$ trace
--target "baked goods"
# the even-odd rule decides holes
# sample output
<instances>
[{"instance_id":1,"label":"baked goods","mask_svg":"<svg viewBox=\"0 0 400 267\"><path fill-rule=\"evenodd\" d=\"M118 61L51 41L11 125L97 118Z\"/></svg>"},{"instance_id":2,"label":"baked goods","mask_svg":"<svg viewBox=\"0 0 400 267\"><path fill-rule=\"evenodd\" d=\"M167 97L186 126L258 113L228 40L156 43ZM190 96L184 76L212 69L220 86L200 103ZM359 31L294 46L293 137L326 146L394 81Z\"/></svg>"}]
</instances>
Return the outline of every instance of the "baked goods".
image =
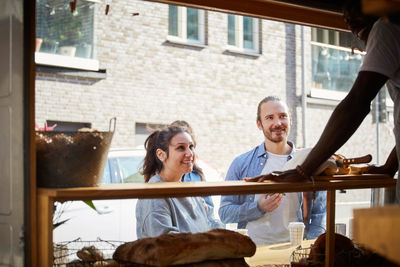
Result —
<instances>
[{"instance_id":1,"label":"baked goods","mask_svg":"<svg viewBox=\"0 0 400 267\"><path fill-rule=\"evenodd\" d=\"M79 260L75 260L66 264L66 267L91 267L91 264L89 263L84 262Z\"/></svg>"},{"instance_id":2,"label":"baked goods","mask_svg":"<svg viewBox=\"0 0 400 267\"><path fill-rule=\"evenodd\" d=\"M114 260L110 259L106 260L103 260L94 262L92 266L95 267L100 267L98 266L107 267L117 267L121 266Z\"/></svg>"},{"instance_id":3,"label":"baked goods","mask_svg":"<svg viewBox=\"0 0 400 267\"><path fill-rule=\"evenodd\" d=\"M151 238L145 238L123 244L117 248L113 255L113 259L119 262L144 264L163 267L164 266L195 263L212 260L230 259L248 257L253 256L256 250L256 246L249 237L233 231L222 229L215 229L210 231L201 233L188 233L166 234Z\"/></svg>"},{"instance_id":4,"label":"baked goods","mask_svg":"<svg viewBox=\"0 0 400 267\"><path fill-rule=\"evenodd\" d=\"M116 261L109 259L107 260L101 260L93 262L94 261L86 262L88 261L75 260L70 262L65 265L68 267L110 267L126 267L119 265Z\"/></svg>"},{"instance_id":5,"label":"baked goods","mask_svg":"<svg viewBox=\"0 0 400 267\"><path fill-rule=\"evenodd\" d=\"M249 267L244 258L238 258L236 259L232 259L214 260L210 260L197 263L192 263L179 265L175 265L172 267ZM117 267L155 267L152 265L143 264L131 263L122 263Z\"/></svg>"},{"instance_id":6,"label":"baked goods","mask_svg":"<svg viewBox=\"0 0 400 267\"><path fill-rule=\"evenodd\" d=\"M323 175L329 175L327 176L336 175L361 174L365 172L368 168L368 166L355 166L351 164L354 164L369 163L372 159L371 155L367 155L362 157L349 159L339 154L333 154L331 158L328 160L333 160L336 164L336 168L327 168L323 171Z\"/></svg>"},{"instance_id":7,"label":"baked goods","mask_svg":"<svg viewBox=\"0 0 400 267\"><path fill-rule=\"evenodd\" d=\"M348 261L352 259L349 257L355 249L353 242L345 236L335 233L334 238L335 236L335 254L334 258L335 266L344 266L342 267L349 266ZM324 266L325 258L326 252L325 254L326 242L326 233L319 235L314 244L312 245L309 257L310 262L314 265L311 266Z\"/></svg>"},{"instance_id":8,"label":"baked goods","mask_svg":"<svg viewBox=\"0 0 400 267\"><path fill-rule=\"evenodd\" d=\"M91 262L103 260L104 258L104 256L102 252L98 250L95 246L88 246L83 248L77 252L77 256L82 260L87 262Z\"/></svg>"}]
</instances>

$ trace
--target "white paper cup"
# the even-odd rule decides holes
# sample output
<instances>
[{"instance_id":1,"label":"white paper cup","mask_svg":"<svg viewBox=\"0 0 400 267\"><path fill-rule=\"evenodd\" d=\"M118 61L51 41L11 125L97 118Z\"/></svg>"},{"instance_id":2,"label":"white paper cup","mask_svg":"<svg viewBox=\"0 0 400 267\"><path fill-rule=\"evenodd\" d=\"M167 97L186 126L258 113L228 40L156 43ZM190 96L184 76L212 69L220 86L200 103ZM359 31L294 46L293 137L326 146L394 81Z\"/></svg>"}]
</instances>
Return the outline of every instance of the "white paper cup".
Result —
<instances>
[{"instance_id":1,"label":"white paper cup","mask_svg":"<svg viewBox=\"0 0 400 267\"><path fill-rule=\"evenodd\" d=\"M346 236L346 224L344 223L336 223L335 226L335 233L342 234L340 235Z\"/></svg>"},{"instance_id":2,"label":"white paper cup","mask_svg":"<svg viewBox=\"0 0 400 267\"><path fill-rule=\"evenodd\" d=\"M248 236L248 229L234 229L233 231L240 233L240 234Z\"/></svg>"},{"instance_id":3,"label":"white paper cup","mask_svg":"<svg viewBox=\"0 0 400 267\"><path fill-rule=\"evenodd\" d=\"M304 234L304 230L305 226L303 222L291 222L288 227L289 228L290 236L290 240L291 246L297 246L301 245L303 238Z\"/></svg>"}]
</instances>

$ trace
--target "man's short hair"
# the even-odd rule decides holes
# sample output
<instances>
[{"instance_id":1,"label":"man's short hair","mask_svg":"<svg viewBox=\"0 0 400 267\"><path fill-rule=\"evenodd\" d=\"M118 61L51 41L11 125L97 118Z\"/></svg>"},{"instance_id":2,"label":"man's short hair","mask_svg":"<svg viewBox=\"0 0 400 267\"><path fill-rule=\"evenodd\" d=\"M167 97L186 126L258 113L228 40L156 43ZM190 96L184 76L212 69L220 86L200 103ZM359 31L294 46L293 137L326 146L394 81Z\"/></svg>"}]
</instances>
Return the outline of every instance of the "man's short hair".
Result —
<instances>
[{"instance_id":1,"label":"man's short hair","mask_svg":"<svg viewBox=\"0 0 400 267\"><path fill-rule=\"evenodd\" d=\"M259 102L257 110L257 121L260 121L261 122L260 114L261 110L261 105L264 103L270 102L271 101L275 101L282 102L280 98L276 96L268 96L266 97Z\"/></svg>"}]
</instances>

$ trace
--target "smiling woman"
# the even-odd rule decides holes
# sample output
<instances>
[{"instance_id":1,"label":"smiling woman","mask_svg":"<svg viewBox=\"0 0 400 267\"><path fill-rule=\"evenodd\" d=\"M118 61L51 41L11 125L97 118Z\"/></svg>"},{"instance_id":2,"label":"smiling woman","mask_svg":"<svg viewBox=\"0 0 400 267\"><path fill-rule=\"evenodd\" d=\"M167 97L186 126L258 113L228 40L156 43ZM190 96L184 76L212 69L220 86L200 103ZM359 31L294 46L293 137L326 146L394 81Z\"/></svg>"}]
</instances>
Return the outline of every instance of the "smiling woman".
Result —
<instances>
[{"instance_id":1,"label":"smiling woman","mask_svg":"<svg viewBox=\"0 0 400 267\"><path fill-rule=\"evenodd\" d=\"M212 216L207 213L213 212L207 208L206 204L203 198L197 197L186 197L183 198L143 199L139 199L136 206L137 234L137 238L153 237L169 233L190 232L194 233L207 231L216 225L222 227L222 224L217 224L211 221ZM164 129L155 131L145 140L145 147L147 152L144 160L143 171L145 181L149 183L170 182L179 182L185 173L192 173L195 157L194 144L190 134L180 127L171 126Z\"/></svg>"}]
</instances>

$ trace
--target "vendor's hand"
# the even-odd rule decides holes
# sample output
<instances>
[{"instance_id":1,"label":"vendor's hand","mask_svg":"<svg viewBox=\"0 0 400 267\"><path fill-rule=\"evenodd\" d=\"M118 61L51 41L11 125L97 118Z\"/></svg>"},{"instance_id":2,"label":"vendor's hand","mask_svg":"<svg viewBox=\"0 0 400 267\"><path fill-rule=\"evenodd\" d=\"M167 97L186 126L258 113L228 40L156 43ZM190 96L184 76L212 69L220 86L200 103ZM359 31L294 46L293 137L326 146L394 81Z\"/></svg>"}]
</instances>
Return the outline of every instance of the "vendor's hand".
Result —
<instances>
[{"instance_id":1,"label":"vendor's hand","mask_svg":"<svg viewBox=\"0 0 400 267\"><path fill-rule=\"evenodd\" d=\"M391 170L384 165L376 166L378 165L370 165L361 173L366 174L386 174L392 177L394 177L396 171Z\"/></svg>"},{"instance_id":2,"label":"vendor's hand","mask_svg":"<svg viewBox=\"0 0 400 267\"><path fill-rule=\"evenodd\" d=\"M243 179L247 182L262 182L268 180L278 182L299 182L306 181L306 179L300 175L299 174L295 169L285 171L281 172L276 171L266 175L261 175L250 178L245 178Z\"/></svg>"},{"instance_id":3,"label":"vendor's hand","mask_svg":"<svg viewBox=\"0 0 400 267\"><path fill-rule=\"evenodd\" d=\"M278 208L282 201L283 194L275 193L277 194L264 194L259 197L258 202L258 208L262 211L267 212L271 212L277 208Z\"/></svg>"}]
</instances>

